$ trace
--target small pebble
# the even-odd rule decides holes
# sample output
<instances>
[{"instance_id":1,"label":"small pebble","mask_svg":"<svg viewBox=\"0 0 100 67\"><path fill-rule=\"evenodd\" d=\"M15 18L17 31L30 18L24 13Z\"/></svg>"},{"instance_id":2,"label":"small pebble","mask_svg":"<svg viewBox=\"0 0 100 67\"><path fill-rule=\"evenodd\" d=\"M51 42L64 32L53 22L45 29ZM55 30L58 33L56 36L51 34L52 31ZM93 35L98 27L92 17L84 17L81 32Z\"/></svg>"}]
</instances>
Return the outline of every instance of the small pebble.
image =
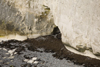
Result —
<instances>
[{"instance_id":1,"label":"small pebble","mask_svg":"<svg viewBox=\"0 0 100 67\"><path fill-rule=\"evenodd\" d=\"M14 50L10 50L7 52L11 54L11 56L12 56L16 49L12 49Z\"/></svg>"},{"instance_id":2,"label":"small pebble","mask_svg":"<svg viewBox=\"0 0 100 67\"><path fill-rule=\"evenodd\" d=\"M3 57L3 59L6 59L8 57Z\"/></svg>"},{"instance_id":3,"label":"small pebble","mask_svg":"<svg viewBox=\"0 0 100 67\"><path fill-rule=\"evenodd\" d=\"M15 56L11 56L7 58L12 59L15 58L13 57Z\"/></svg>"},{"instance_id":4,"label":"small pebble","mask_svg":"<svg viewBox=\"0 0 100 67\"><path fill-rule=\"evenodd\" d=\"M38 64L38 61L34 61L34 64Z\"/></svg>"},{"instance_id":5,"label":"small pebble","mask_svg":"<svg viewBox=\"0 0 100 67\"><path fill-rule=\"evenodd\" d=\"M37 60L37 57L33 57L32 60Z\"/></svg>"},{"instance_id":6,"label":"small pebble","mask_svg":"<svg viewBox=\"0 0 100 67\"><path fill-rule=\"evenodd\" d=\"M14 52L14 54L17 54L17 52Z\"/></svg>"},{"instance_id":7,"label":"small pebble","mask_svg":"<svg viewBox=\"0 0 100 67\"><path fill-rule=\"evenodd\" d=\"M4 51L7 51L7 49L3 48Z\"/></svg>"}]
</instances>

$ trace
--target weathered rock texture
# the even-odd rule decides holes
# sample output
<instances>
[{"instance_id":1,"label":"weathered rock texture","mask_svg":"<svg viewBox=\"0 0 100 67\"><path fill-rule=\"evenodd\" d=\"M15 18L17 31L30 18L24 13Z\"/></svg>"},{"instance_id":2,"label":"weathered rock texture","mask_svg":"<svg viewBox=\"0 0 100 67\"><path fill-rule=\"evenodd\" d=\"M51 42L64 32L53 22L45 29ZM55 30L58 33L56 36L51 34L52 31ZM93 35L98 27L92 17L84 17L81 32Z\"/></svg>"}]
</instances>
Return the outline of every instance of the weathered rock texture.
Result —
<instances>
[{"instance_id":1,"label":"weathered rock texture","mask_svg":"<svg viewBox=\"0 0 100 67\"><path fill-rule=\"evenodd\" d=\"M53 20L54 18L54 22L56 26L58 26L61 32L62 36L62 40L65 44L69 44L72 47L82 52L85 52L85 50L89 50L95 54L99 55L100 51L100 16L100 1L98 0L0 0L0 19L1 21L0 26L0 30L6 33L5 30L16 31L20 32L24 34L35 34L33 33L40 34L50 34L52 31L54 27Z\"/></svg>"},{"instance_id":2,"label":"weathered rock texture","mask_svg":"<svg viewBox=\"0 0 100 67\"><path fill-rule=\"evenodd\" d=\"M61 0L59 4L59 8L60 10L59 9L58 14L61 14L59 15L59 19L58 21L60 22L56 22L56 23L60 30L62 34L62 41L67 44L67 43L71 45L73 47L79 50L81 49L79 48L82 48L86 50L91 50L92 48L93 53L97 54L100 53L100 1L98 0L87 0L89 1L85 0Z\"/></svg>"},{"instance_id":3,"label":"weathered rock texture","mask_svg":"<svg viewBox=\"0 0 100 67\"><path fill-rule=\"evenodd\" d=\"M46 35L50 34L53 30L54 26L55 28L53 17L50 11L50 8L49 7L42 4L38 4L38 2L36 2L33 0L32 1L30 0L31 1L23 0L19 1L15 0L0 0L0 35L4 35L13 34L18 33L16 34L21 34L25 35L34 34Z\"/></svg>"}]
</instances>

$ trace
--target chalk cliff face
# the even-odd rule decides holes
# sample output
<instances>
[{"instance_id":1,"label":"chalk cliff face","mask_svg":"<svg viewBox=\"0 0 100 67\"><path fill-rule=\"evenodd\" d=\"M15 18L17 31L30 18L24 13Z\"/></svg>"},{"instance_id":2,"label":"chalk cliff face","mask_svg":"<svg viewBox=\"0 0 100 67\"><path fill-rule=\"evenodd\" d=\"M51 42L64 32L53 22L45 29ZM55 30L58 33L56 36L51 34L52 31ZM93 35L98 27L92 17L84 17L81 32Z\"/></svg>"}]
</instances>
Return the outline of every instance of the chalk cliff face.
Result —
<instances>
[{"instance_id":1,"label":"chalk cliff face","mask_svg":"<svg viewBox=\"0 0 100 67\"><path fill-rule=\"evenodd\" d=\"M6 32L10 33L13 31L14 31L13 33L28 34L36 34L45 35L50 34L55 26L55 25L58 26L61 32L62 36L62 40L65 44L69 44L72 47L79 51L84 52L86 51L84 50L89 50L95 54L99 54L100 52L100 1L98 0L58 0L38 0L0 0L0 21L1 19L0 26L0 33L3 35L8 33ZM6 29L7 31L7 32L5 31ZM5 33L2 33L3 32Z\"/></svg>"},{"instance_id":2,"label":"chalk cliff face","mask_svg":"<svg viewBox=\"0 0 100 67\"><path fill-rule=\"evenodd\" d=\"M52 10L52 11L55 21L56 26L58 26L62 34L62 41L66 44L68 44L77 50L83 52L85 52L85 50L89 50L93 52L95 54L99 54L100 52L100 8L99 4L100 6L100 1L98 0L87 0L89 1L85 0L84 1L78 0L63 0L59 1L55 1L54 3L56 2L55 6L54 4L53 7L48 5Z\"/></svg>"},{"instance_id":3,"label":"chalk cliff face","mask_svg":"<svg viewBox=\"0 0 100 67\"><path fill-rule=\"evenodd\" d=\"M61 0L59 4L60 6L59 5L60 9L59 7L60 10L58 14L60 14L59 18L59 22L56 22L57 26L59 27L62 34L62 41L67 44L69 44L73 47L80 51L82 51L79 49L86 50L92 50L94 54L96 54L100 53L100 1L98 0Z\"/></svg>"}]
</instances>

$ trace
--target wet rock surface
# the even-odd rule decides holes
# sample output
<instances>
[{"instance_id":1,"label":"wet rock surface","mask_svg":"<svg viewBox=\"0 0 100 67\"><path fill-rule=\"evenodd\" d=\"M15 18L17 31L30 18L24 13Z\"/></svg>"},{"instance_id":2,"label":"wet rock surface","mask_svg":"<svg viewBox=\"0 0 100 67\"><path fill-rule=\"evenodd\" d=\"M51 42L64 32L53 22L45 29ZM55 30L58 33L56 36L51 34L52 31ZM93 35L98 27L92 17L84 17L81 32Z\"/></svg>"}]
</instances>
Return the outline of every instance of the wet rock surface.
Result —
<instances>
[{"instance_id":1,"label":"wet rock surface","mask_svg":"<svg viewBox=\"0 0 100 67\"><path fill-rule=\"evenodd\" d=\"M69 51L65 48L63 43L62 42L60 36L62 35L59 33L60 34L53 35L43 36L33 39L28 39L23 41L11 40L5 42L1 42L0 45L0 67L99 67L100 65L100 60L98 60L91 58L75 54Z\"/></svg>"}]
</instances>

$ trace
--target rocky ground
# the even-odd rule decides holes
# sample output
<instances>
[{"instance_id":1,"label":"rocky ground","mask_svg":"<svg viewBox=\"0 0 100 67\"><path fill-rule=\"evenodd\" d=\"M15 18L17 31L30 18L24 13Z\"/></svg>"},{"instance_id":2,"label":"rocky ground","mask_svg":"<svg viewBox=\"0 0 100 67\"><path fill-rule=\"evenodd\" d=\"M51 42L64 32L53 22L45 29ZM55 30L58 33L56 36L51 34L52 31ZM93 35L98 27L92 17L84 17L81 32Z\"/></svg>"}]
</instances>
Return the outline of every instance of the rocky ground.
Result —
<instances>
[{"instance_id":1,"label":"rocky ground","mask_svg":"<svg viewBox=\"0 0 100 67\"><path fill-rule=\"evenodd\" d=\"M0 43L0 67L100 67L100 60L98 60L91 58L83 56L76 54L73 53L67 50L64 46L64 45L61 40L61 35L59 34L53 34L55 35L50 35L38 37L39 38L28 39L23 41L11 40L3 42Z\"/></svg>"}]
</instances>

